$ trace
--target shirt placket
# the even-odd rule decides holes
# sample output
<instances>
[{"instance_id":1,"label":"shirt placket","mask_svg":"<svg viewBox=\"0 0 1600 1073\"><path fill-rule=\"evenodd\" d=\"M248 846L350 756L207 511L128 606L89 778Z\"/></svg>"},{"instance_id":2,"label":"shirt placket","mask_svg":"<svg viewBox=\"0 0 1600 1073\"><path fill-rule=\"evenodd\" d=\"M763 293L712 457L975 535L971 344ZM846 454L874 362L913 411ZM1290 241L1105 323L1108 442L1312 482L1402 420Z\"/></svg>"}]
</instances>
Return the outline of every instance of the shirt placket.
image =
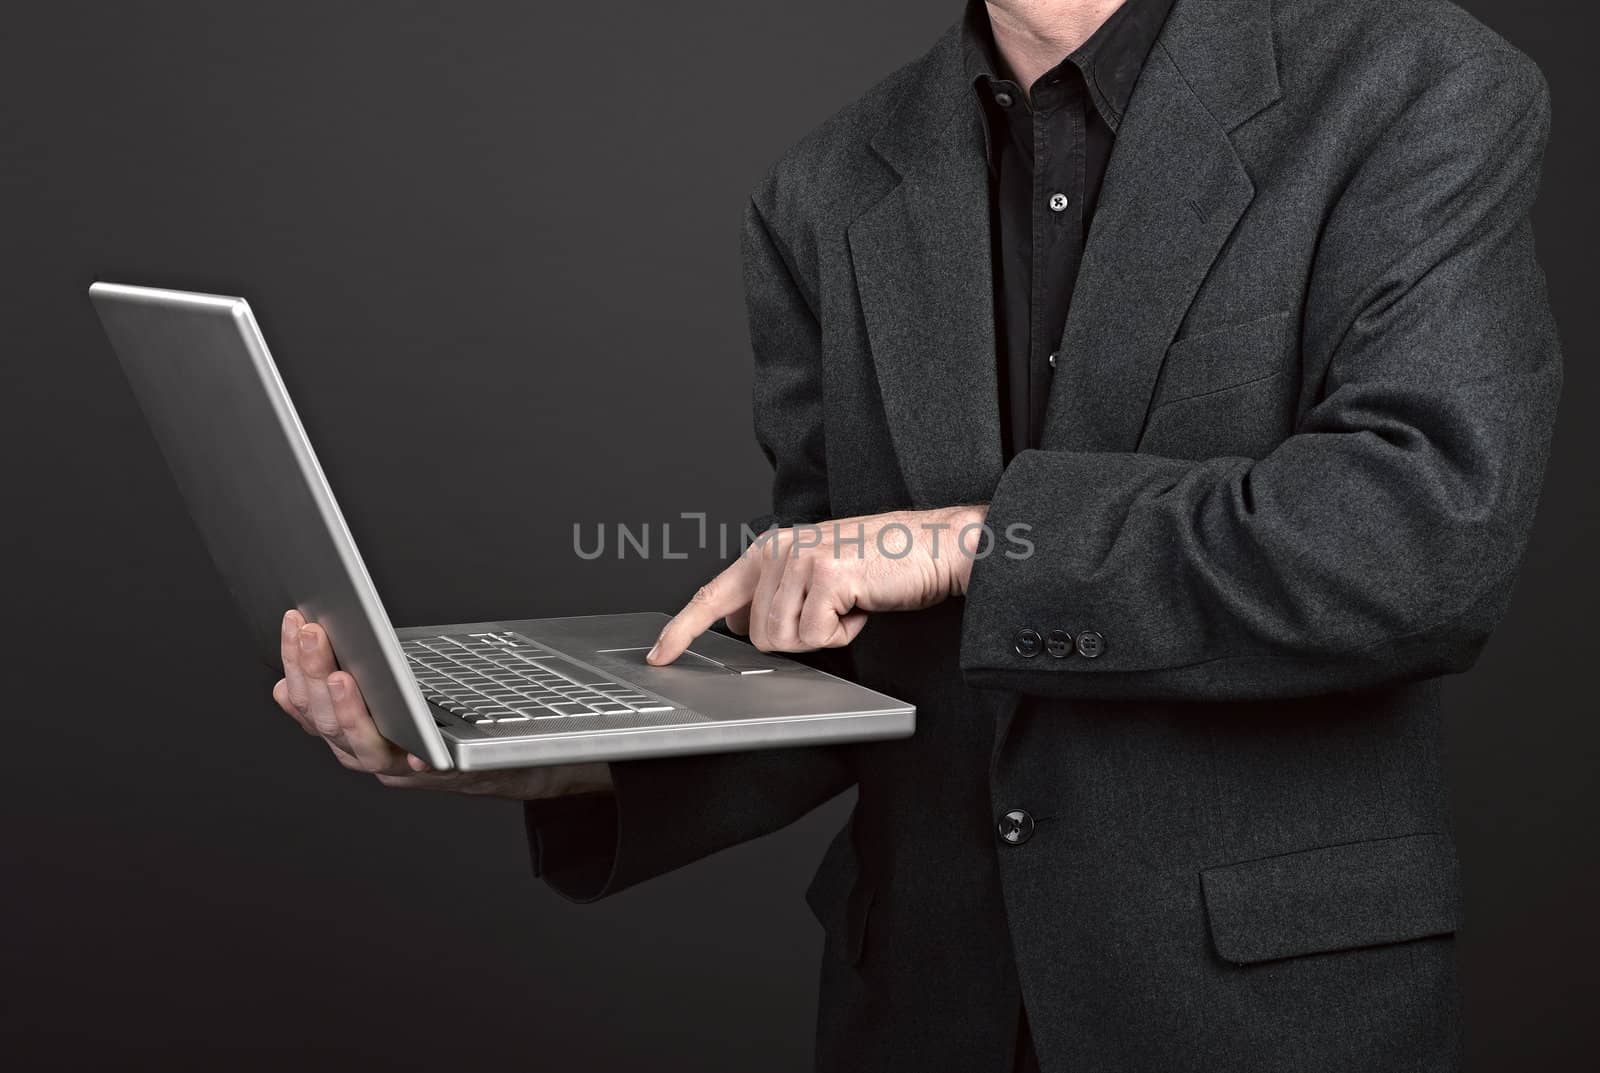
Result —
<instances>
[{"instance_id":1,"label":"shirt placket","mask_svg":"<svg viewBox=\"0 0 1600 1073\"><path fill-rule=\"evenodd\" d=\"M1050 84L1036 87L1031 117L1033 142L1030 308L1028 445L1035 447L1040 440L1043 410L1056 364L1054 356L1059 345L1048 313L1066 299L1056 292L1068 287L1080 255L1086 164L1086 120L1083 95L1060 74L1051 76Z\"/></svg>"}]
</instances>

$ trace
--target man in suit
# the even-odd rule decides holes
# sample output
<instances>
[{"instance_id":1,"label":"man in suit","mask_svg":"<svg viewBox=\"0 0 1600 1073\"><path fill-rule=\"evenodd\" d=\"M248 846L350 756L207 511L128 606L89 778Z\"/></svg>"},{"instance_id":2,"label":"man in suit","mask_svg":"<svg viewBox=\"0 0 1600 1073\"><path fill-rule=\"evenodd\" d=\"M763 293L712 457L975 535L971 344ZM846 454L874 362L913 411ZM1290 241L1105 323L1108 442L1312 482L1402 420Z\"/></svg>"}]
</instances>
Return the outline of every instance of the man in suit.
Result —
<instances>
[{"instance_id":1,"label":"man in suit","mask_svg":"<svg viewBox=\"0 0 1600 1073\"><path fill-rule=\"evenodd\" d=\"M903 741L479 776L429 772L379 739L317 628L287 617L281 703L350 765L391 782L545 799L527 808L536 869L575 900L595 899L788 823L854 784L859 800L807 893L825 932L818 1066L867 1070L1448 1070L1458 1065L1457 876L1440 761L1440 675L1468 669L1507 602L1536 504L1560 382L1559 351L1529 226L1549 112L1544 81L1530 61L1453 6L1429 0L993 0L789 151L754 192L743 231L759 438L775 469L771 533L702 590L667 628L651 659L667 663L720 618L764 649L805 653L919 707L918 733Z\"/></svg>"}]
</instances>

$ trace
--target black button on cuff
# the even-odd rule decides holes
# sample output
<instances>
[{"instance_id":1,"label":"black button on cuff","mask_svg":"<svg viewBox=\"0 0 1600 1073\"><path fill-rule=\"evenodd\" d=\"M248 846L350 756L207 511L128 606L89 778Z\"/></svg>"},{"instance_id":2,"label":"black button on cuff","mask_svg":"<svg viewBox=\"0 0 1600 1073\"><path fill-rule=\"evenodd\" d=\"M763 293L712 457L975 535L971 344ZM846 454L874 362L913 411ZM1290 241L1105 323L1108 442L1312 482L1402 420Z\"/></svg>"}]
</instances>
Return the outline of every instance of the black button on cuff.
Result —
<instances>
[{"instance_id":1,"label":"black button on cuff","mask_svg":"<svg viewBox=\"0 0 1600 1073\"><path fill-rule=\"evenodd\" d=\"M1035 829L1034 820L1029 813L1023 810L1010 810L1002 815L997 822L997 832L1001 841L1009 845L1021 845L1030 839Z\"/></svg>"},{"instance_id":2,"label":"black button on cuff","mask_svg":"<svg viewBox=\"0 0 1600 1073\"><path fill-rule=\"evenodd\" d=\"M1062 630L1052 630L1045 639L1045 650L1052 657L1058 659L1066 658L1073 653L1075 641L1071 634Z\"/></svg>"},{"instance_id":3,"label":"black button on cuff","mask_svg":"<svg viewBox=\"0 0 1600 1073\"><path fill-rule=\"evenodd\" d=\"M1013 644L1014 651L1020 656L1027 658L1032 658L1038 654L1042 646L1042 638L1038 631L1031 628L1023 628L1016 633Z\"/></svg>"},{"instance_id":4,"label":"black button on cuff","mask_svg":"<svg viewBox=\"0 0 1600 1073\"><path fill-rule=\"evenodd\" d=\"M1076 647L1079 655L1087 659L1096 659L1104 653L1106 645L1105 640L1099 632L1089 630L1079 634L1076 640Z\"/></svg>"}]
</instances>

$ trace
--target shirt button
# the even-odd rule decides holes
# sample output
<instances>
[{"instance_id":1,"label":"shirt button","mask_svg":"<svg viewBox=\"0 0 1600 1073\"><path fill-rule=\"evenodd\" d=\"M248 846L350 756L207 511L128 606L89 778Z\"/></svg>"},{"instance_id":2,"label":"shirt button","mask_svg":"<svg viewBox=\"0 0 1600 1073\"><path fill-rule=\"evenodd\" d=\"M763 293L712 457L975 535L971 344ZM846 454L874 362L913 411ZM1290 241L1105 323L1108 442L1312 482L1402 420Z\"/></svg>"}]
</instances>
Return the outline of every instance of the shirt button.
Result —
<instances>
[{"instance_id":1,"label":"shirt button","mask_svg":"<svg viewBox=\"0 0 1600 1073\"><path fill-rule=\"evenodd\" d=\"M1050 196L1048 203L1051 210L1058 213L1064 211L1070 204L1069 200L1065 194L1058 192Z\"/></svg>"},{"instance_id":2,"label":"shirt button","mask_svg":"<svg viewBox=\"0 0 1600 1073\"><path fill-rule=\"evenodd\" d=\"M1102 655L1105 649L1105 642L1103 637L1100 633L1091 630L1079 633L1076 643L1078 654L1087 659L1094 659Z\"/></svg>"},{"instance_id":3,"label":"shirt button","mask_svg":"<svg viewBox=\"0 0 1600 1073\"><path fill-rule=\"evenodd\" d=\"M1057 352L1052 352L1047 359L1048 367L1053 370L1057 368L1059 353Z\"/></svg>"},{"instance_id":4,"label":"shirt button","mask_svg":"<svg viewBox=\"0 0 1600 1073\"><path fill-rule=\"evenodd\" d=\"M1042 645L1041 635L1035 630L1031 628L1023 628L1016 633L1013 648L1017 654L1025 658L1031 658L1037 655Z\"/></svg>"},{"instance_id":5,"label":"shirt button","mask_svg":"<svg viewBox=\"0 0 1600 1073\"><path fill-rule=\"evenodd\" d=\"M1074 652L1074 637L1069 633L1062 630L1051 630L1045 640L1045 649L1050 656L1057 659L1067 658Z\"/></svg>"},{"instance_id":6,"label":"shirt button","mask_svg":"<svg viewBox=\"0 0 1600 1073\"><path fill-rule=\"evenodd\" d=\"M995 92L994 99L996 104L1003 108L1009 108L1013 102L1012 96L1008 93L1004 91Z\"/></svg>"},{"instance_id":7,"label":"shirt button","mask_svg":"<svg viewBox=\"0 0 1600 1073\"><path fill-rule=\"evenodd\" d=\"M1030 839L1035 829L1035 822L1029 813L1023 810L1010 810L1000 817L997 824L997 833L1002 841L1010 845L1021 845Z\"/></svg>"}]
</instances>

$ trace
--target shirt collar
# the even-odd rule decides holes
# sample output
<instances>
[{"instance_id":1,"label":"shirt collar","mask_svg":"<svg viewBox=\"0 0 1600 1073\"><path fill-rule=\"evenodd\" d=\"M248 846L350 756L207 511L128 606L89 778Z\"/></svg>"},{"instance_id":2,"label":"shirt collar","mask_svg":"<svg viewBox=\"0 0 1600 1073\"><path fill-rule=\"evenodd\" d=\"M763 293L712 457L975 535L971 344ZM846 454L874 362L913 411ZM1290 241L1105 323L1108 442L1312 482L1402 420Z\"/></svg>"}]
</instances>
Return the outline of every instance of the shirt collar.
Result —
<instances>
[{"instance_id":1,"label":"shirt collar","mask_svg":"<svg viewBox=\"0 0 1600 1073\"><path fill-rule=\"evenodd\" d=\"M1175 0L1126 0L1085 43L1039 79L1043 82L1060 73L1068 62L1079 68L1098 112L1113 132L1117 130L1139 75ZM975 85L982 81L999 79L1001 68L987 10L982 0L968 0L962 31L965 70L969 80Z\"/></svg>"}]
</instances>

